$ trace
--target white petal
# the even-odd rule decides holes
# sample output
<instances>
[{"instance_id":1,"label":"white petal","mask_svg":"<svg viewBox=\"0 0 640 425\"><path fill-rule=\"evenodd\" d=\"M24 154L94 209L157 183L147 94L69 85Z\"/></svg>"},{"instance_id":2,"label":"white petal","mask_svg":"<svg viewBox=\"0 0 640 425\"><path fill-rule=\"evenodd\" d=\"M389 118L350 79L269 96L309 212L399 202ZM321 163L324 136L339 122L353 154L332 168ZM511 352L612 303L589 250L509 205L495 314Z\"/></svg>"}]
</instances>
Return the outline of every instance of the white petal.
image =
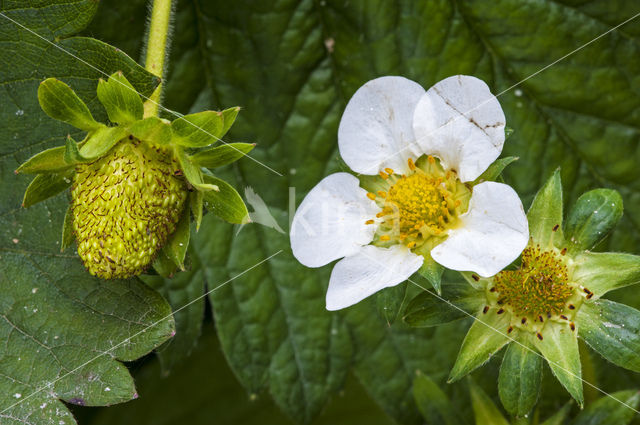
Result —
<instances>
[{"instance_id":1,"label":"white petal","mask_svg":"<svg viewBox=\"0 0 640 425\"><path fill-rule=\"evenodd\" d=\"M389 248L381 248L370 245L361 248L359 252L343 259L336 264L332 272L326 296L326 310L337 310L353 305L367 297L384 288L394 286L406 280L419 269L423 262L423 257L413 254L407 247L400 245L395 245Z\"/></svg>"},{"instance_id":2,"label":"white petal","mask_svg":"<svg viewBox=\"0 0 640 425\"><path fill-rule=\"evenodd\" d=\"M421 155L419 148L415 145L412 125L414 108L426 91L418 84L403 77L387 76L371 80L358 89L348 103L343 114L338 131L338 141L341 156L351 169L362 174L373 175L387 167L402 173L408 173L407 158L415 159Z\"/></svg>"},{"instance_id":3,"label":"white petal","mask_svg":"<svg viewBox=\"0 0 640 425\"><path fill-rule=\"evenodd\" d=\"M491 93L488 86L482 81L474 77L459 75L444 79L429 89L420 100L415 110L413 126L417 142L425 153L439 157L446 167L457 171L462 181L471 181L477 178L499 155L502 150L505 138L504 130L505 124L505 116L497 99Z\"/></svg>"},{"instance_id":4,"label":"white petal","mask_svg":"<svg viewBox=\"0 0 640 425\"><path fill-rule=\"evenodd\" d=\"M514 190L509 185L493 182L485 182L475 186L470 201L469 210L461 216L462 223L460 227L450 231L447 239L432 250L431 254L435 261L448 268L461 271L473 271L484 277L493 276L517 258L528 243L529 237L528 223L520 199Z\"/></svg>"},{"instance_id":5,"label":"white petal","mask_svg":"<svg viewBox=\"0 0 640 425\"><path fill-rule=\"evenodd\" d=\"M307 195L298 208L292 222L290 237L293 254L303 265L310 267L319 267L337 259L355 253L361 246L370 243L376 230L376 224L366 225L365 221L375 218L380 209L376 204L367 197L367 191L359 186L359 182L357 178L347 173L337 173L328 176L318 183Z\"/></svg>"}]
</instances>

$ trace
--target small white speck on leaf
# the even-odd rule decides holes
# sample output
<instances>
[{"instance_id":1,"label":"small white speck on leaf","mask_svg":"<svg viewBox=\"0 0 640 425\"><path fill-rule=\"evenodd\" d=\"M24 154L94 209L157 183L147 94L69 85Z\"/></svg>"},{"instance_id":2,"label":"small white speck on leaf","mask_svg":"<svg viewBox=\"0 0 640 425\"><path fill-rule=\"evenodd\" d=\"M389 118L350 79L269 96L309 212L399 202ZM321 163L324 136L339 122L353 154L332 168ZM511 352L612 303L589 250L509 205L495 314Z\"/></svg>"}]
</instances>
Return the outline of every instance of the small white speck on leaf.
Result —
<instances>
[{"instance_id":1,"label":"small white speck on leaf","mask_svg":"<svg viewBox=\"0 0 640 425\"><path fill-rule=\"evenodd\" d=\"M36 294L38 290L38 288L33 288L31 292L32 294Z\"/></svg>"},{"instance_id":2,"label":"small white speck on leaf","mask_svg":"<svg viewBox=\"0 0 640 425\"><path fill-rule=\"evenodd\" d=\"M17 238L13 238L12 241L15 245L16 244L20 242L19 241Z\"/></svg>"},{"instance_id":3,"label":"small white speck on leaf","mask_svg":"<svg viewBox=\"0 0 640 425\"><path fill-rule=\"evenodd\" d=\"M521 97L523 93L521 89L516 89L514 92L515 96L520 97Z\"/></svg>"},{"instance_id":4,"label":"small white speck on leaf","mask_svg":"<svg viewBox=\"0 0 640 425\"><path fill-rule=\"evenodd\" d=\"M23 116L24 114L24 110L19 109L19 111L18 109L15 113L16 116Z\"/></svg>"},{"instance_id":5,"label":"small white speck on leaf","mask_svg":"<svg viewBox=\"0 0 640 425\"><path fill-rule=\"evenodd\" d=\"M22 397L22 394L18 393L15 393L14 396L17 400L18 399Z\"/></svg>"}]
</instances>

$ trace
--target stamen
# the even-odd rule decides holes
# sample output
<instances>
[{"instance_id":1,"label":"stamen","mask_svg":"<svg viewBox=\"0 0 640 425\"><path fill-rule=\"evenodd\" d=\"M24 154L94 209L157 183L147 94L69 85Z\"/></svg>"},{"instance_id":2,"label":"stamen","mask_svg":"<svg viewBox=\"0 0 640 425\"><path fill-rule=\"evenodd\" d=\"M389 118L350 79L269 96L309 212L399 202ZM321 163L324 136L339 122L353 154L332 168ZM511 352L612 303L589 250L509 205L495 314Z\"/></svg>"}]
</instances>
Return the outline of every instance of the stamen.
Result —
<instances>
[{"instance_id":1,"label":"stamen","mask_svg":"<svg viewBox=\"0 0 640 425\"><path fill-rule=\"evenodd\" d=\"M416 167L414 162L410 157L408 160L408 165L410 170L413 171L417 168Z\"/></svg>"},{"instance_id":2,"label":"stamen","mask_svg":"<svg viewBox=\"0 0 640 425\"><path fill-rule=\"evenodd\" d=\"M368 219L370 220L365 221L366 226L367 225L374 224L375 221L372 219Z\"/></svg>"},{"instance_id":3,"label":"stamen","mask_svg":"<svg viewBox=\"0 0 640 425\"><path fill-rule=\"evenodd\" d=\"M373 193L369 192L368 194L367 192L367 197L372 200L375 200L376 199L376 195Z\"/></svg>"},{"instance_id":4,"label":"stamen","mask_svg":"<svg viewBox=\"0 0 640 425\"><path fill-rule=\"evenodd\" d=\"M430 154L427 158L428 162L431 164L435 164L435 158L432 156Z\"/></svg>"},{"instance_id":5,"label":"stamen","mask_svg":"<svg viewBox=\"0 0 640 425\"><path fill-rule=\"evenodd\" d=\"M389 178L389 175L385 173L382 171L380 171L379 174L381 178L385 179L385 180Z\"/></svg>"},{"instance_id":6,"label":"stamen","mask_svg":"<svg viewBox=\"0 0 640 425\"><path fill-rule=\"evenodd\" d=\"M385 168L384 170L387 174L391 175L394 174L394 170L390 168Z\"/></svg>"}]
</instances>

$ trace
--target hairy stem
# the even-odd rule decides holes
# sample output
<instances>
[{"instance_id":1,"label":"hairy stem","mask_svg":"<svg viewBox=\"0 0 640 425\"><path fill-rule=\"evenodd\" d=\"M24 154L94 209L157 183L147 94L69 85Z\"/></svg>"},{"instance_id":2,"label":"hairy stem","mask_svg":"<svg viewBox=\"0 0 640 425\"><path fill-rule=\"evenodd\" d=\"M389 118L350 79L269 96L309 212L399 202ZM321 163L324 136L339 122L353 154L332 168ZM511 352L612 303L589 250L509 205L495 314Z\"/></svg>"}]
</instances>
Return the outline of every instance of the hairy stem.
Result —
<instances>
[{"instance_id":1,"label":"hairy stem","mask_svg":"<svg viewBox=\"0 0 640 425\"><path fill-rule=\"evenodd\" d=\"M152 0L152 5L151 18L149 22L146 48L145 69L162 79L164 75L165 60L168 49L169 41L170 22L172 10L172 0ZM144 104L144 117L157 116L162 93L163 85L162 80L150 97Z\"/></svg>"}]
</instances>

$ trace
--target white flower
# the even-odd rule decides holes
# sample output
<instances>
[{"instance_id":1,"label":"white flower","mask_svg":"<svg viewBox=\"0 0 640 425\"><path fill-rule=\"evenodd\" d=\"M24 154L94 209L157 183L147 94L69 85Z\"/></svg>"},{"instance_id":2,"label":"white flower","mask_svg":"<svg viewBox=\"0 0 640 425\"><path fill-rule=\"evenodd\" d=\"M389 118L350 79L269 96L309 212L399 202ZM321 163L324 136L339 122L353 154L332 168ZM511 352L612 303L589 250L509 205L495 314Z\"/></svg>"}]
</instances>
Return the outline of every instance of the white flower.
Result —
<instances>
[{"instance_id":1,"label":"white flower","mask_svg":"<svg viewBox=\"0 0 640 425\"><path fill-rule=\"evenodd\" d=\"M528 242L529 236L527 220L520 199L510 186L494 182L474 182L500 154L504 143L505 117L497 100L483 81L469 76L454 76L441 81L426 92L419 84L401 77L381 77L364 84L350 100L341 119L338 135L341 156L350 168L361 175L360 180L349 173L336 173L325 178L309 192L297 211L292 224L291 243L294 256L307 267L319 267L341 258L332 271L326 298L326 309L335 310L347 307L386 287L394 286L404 281L428 262L434 261L447 268L462 271L472 271L484 277L492 276L516 259Z\"/></svg>"}]
</instances>

